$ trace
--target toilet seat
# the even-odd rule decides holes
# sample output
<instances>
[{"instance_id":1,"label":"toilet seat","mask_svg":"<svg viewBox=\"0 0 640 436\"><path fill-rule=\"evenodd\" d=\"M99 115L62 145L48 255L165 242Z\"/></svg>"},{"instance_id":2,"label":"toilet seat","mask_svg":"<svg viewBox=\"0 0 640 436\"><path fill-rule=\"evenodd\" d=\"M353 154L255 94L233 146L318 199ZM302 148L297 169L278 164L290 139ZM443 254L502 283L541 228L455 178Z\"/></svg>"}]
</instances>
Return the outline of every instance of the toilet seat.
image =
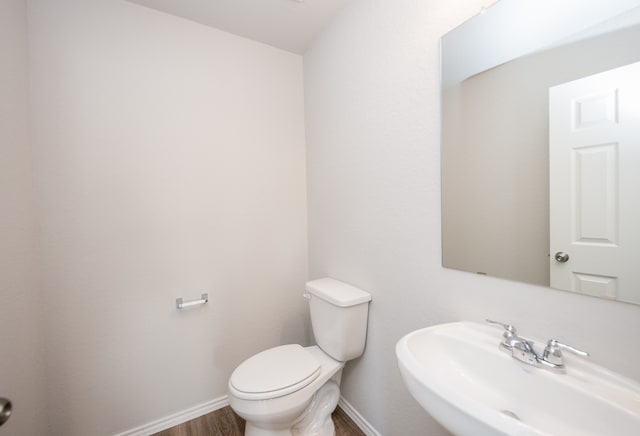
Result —
<instances>
[{"instance_id":1,"label":"toilet seat","mask_svg":"<svg viewBox=\"0 0 640 436\"><path fill-rule=\"evenodd\" d=\"M237 398L252 400L265 400L280 397L302 389L316 379L320 373L320 363L314 356L301 346L297 344L290 344L269 349L251 357L238 366L230 378L229 387Z\"/></svg>"}]
</instances>

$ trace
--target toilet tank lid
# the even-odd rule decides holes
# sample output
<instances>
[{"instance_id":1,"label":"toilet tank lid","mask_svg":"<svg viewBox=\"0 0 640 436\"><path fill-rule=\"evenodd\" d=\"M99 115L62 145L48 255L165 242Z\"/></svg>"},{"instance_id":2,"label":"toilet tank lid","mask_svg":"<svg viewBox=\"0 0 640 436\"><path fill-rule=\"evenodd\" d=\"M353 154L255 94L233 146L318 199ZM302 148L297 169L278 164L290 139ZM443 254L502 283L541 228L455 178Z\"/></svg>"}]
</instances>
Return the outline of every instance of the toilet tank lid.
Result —
<instances>
[{"instance_id":1,"label":"toilet tank lid","mask_svg":"<svg viewBox=\"0 0 640 436\"><path fill-rule=\"evenodd\" d=\"M371 301L371 296L368 292L343 282L328 277L310 281L306 283L305 288L308 292L333 304L340 307L348 307Z\"/></svg>"}]
</instances>

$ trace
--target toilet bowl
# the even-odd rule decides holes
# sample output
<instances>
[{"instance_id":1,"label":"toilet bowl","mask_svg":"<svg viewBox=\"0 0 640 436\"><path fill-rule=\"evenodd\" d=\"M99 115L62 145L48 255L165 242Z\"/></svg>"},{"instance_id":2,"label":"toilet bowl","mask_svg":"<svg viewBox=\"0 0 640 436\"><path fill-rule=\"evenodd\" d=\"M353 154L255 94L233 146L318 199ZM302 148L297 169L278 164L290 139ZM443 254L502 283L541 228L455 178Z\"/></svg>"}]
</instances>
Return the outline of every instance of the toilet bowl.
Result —
<instances>
[{"instance_id":1,"label":"toilet bowl","mask_svg":"<svg viewBox=\"0 0 640 436\"><path fill-rule=\"evenodd\" d=\"M342 372L345 362L361 355L364 350L370 295L362 290L330 278L325 278L306 283L313 329L318 345L308 347L292 344L272 348L259 353L242 362L233 373L228 384L230 405L237 414L246 420L245 436L335 436L331 414L337 405L340 395L339 386Z\"/></svg>"},{"instance_id":2,"label":"toilet bowl","mask_svg":"<svg viewBox=\"0 0 640 436\"><path fill-rule=\"evenodd\" d=\"M316 421L322 421L331 415L339 399L338 385L344 363L336 361L326 354L317 346L304 348L296 344L273 348L254 356L240 365L229 381L230 405L237 414L246 420L245 436L286 435L304 435L333 436L333 429L328 433L304 431L305 424L294 427L316 412L326 412L324 417L316 417ZM262 390L262 392L247 392L245 375L237 371L247 368L242 365L252 366L251 370L263 367L262 376L266 380L274 373L268 370L277 358L286 356L291 360L282 360L281 372L273 378L273 385L268 382L250 390ZM309 367L309 374L304 378L304 371L294 367L298 357L302 362L310 358L317 363L317 368ZM336 387L332 395L323 394L321 404L317 402L311 407L315 395L328 383L333 383ZM292 377L288 380L283 376L288 370ZM276 387L279 382L280 388ZM303 377L302 381L297 379Z\"/></svg>"}]
</instances>

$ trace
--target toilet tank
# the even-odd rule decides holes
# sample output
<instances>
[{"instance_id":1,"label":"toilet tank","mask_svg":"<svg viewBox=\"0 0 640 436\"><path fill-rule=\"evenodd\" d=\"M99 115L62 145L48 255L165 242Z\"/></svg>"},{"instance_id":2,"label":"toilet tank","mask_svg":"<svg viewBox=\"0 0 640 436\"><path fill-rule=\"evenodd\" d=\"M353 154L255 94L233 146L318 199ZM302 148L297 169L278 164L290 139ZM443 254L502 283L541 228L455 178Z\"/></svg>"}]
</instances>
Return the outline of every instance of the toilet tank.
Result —
<instances>
[{"instance_id":1,"label":"toilet tank","mask_svg":"<svg viewBox=\"0 0 640 436\"><path fill-rule=\"evenodd\" d=\"M344 362L360 356L364 350L366 339L368 312L368 308L371 298L370 294L358 288L331 278L324 278L307 282L305 287L309 294L310 313L313 331L318 346L326 353L336 360Z\"/></svg>"}]
</instances>

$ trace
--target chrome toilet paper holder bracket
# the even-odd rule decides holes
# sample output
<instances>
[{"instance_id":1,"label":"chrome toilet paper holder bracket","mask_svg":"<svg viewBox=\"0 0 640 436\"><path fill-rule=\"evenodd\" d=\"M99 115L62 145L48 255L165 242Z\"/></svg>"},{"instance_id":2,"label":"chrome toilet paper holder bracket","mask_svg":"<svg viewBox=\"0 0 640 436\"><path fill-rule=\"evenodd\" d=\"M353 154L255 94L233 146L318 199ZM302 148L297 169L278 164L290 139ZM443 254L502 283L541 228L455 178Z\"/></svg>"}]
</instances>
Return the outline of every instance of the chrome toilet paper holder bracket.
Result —
<instances>
[{"instance_id":1,"label":"chrome toilet paper holder bracket","mask_svg":"<svg viewBox=\"0 0 640 436\"><path fill-rule=\"evenodd\" d=\"M206 304L208 301L208 293L202 293L200 299L188 300L184 301L182 297L176 299L176 308L178 309L182 309L195 306Z\"/></svg>"}]
</instances>

